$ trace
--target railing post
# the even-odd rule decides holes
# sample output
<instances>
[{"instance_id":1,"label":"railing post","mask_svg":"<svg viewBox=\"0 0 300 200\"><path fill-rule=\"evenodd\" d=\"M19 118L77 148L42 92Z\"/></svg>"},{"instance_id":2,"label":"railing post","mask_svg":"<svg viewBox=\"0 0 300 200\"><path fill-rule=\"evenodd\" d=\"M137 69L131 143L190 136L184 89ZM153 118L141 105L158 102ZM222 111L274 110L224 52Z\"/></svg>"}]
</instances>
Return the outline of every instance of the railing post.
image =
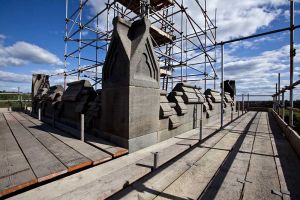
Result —
<instances>
[{"instance_id":1,"label":"railing post","mask_svg":"<svg viewBox=\"0 0 300 200\"><path fill-rule=\"evenodd\" d=\"M84 114L81 114L81 141L84 141Z\"/></svg>"},{"instance_id":2,"label":"railing post","mask_svg":"<svg viewBox=\"0 0 300 200\"><path fill-rule=\"evenodd\" d=\"M282 92L282 116L283 122L285 119L285 103L284 96L284 92Z\"/></svg>"},{"instance_id":3,"label":"railing post","mask_svg":"<svg viewBox=\"0 0 300 200\"><path fill-rule=\"evenodd\" d=\"M200 130L199 137L199 143L202 139L202 135L203 127L202 128L203 124L203 104L200 104L200 128L199 126Z\"/></svg>"},{"instance_id":4,"label":"railing post","mask_svg":"<svg viewBox=\"0 0 300 200\"><path fill-rule=\"evenodd\" d=\"M238 118L240 115L240 102L238 100Z\"/></svg>"},{"instance_id":5,"label":"railing post","mask_svg":"<svg viewBox=\"0 0 300 200\"><path fill-rule=\"evenodd\" d=\"M244 94L242 94L242 114L244 114Z\"/></svg>"},{"instance_id":6,"label":"railing post","mask_svg":"<svg viewBox=\"0 0 300 200\"><path fill-rule=\"evenodd\" d=\"M249 93L248 92L247 101L248 101L247 104L247 112L249 111L250 105L250 101L249 103L250 97Z\"/></svg>"},{"instance_id":7,"label":"railing post","mask_svg":"<svg viewBox=\"0 0 300 200\"><path fill-rule=\"evenodd\" d=\"M38 120L41 121L41 108L39 106L38 111Z\"/></svg>"},{"instance_id":8,"label":"railing post","mask_svg":"<svg viewBox=\"0 0 300 200\"><path fill-rule=\"evenodd\" d=\"M231 109L231 121L233 121L233 106Z\"/></svg>"},{"instance_id":9,"label":"railing post","mask_svg":"<svg viewBox=\"0 0 300 200\"><path fill-rule=\"evenodd\" d=\"M155 152L153 153L154 157L153 169L156 169L158 166L158 152Z\"/></svg>"}]
</instances>

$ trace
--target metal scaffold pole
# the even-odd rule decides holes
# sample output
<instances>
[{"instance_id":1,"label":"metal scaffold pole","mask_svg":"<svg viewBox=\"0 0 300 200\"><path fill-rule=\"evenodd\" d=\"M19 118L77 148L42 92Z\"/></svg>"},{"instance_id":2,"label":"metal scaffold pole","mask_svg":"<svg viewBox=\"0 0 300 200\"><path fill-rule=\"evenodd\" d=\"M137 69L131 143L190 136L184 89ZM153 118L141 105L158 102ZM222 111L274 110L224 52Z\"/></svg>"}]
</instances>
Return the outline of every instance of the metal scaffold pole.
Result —
<instances>
[{"instance_id":1,"label":"metal scaffold pole","mask_svg":"<svg viewBox=\"0 0 300 200\"><path fill-rule=\"evenodd\" d=\"M278 91L277 89L278 95L277 94L276 99L279 99L277 101L278 109L278 113L280 116L280 86L281 88L280 84L281 86L280 81L280 73L278 73Z\"/></svg>"},{"instance_id":2,"label":"metal scaffold pole","mask_svg":"<svg viewBox=\"0 0 300 200\"><path fill-rule=\"evenodd\" d=\"M221 48L221 128L223 128L224 112L223 113L224 105L224 46L222 43Z\"/></svg>"},{"instance_id":3,"label":"metal scaffold pole","mask_svg":"<svg viewBox=\"0 0 300 200\"><path fill-rule=\"evenodd\" d=\"M294 57L295 53L294 46L294 0L290 0L290 84L291 88L290 89L290 107L293 108L293 87L292 87L294 80ZM292 126L293 126L293 111L291 110L289 110L289 125Z\"/></svg>"},{"instance_id":4,"label":"metal scaffold pole","mask_svg":"<svg viewBox=\"0 0 300 200\"><path fill-rule=\"evenodd\" d=\"M210 19L207 10L207 2L203 2L203 6L196 0L192 2L195 9L199 9L200 16L206 24L201 23L196 18L189 13L189 7L185 5L187 1L179 0L172 0L172 3L168 0L158 2L147 0L131 0L127 1L117 0L113 1L107 0L103 3L103 8L99 10L92 16L86 16L87 12L83 12L89 5L89 0L82 0L72 1L66 0L66 10L65 45L64 59L65 63L64 73L58 73L50 76L64 76L64 84L65 89L68 76L77 76L78 81L82 77L90 79L93 83L94 88L98 90L102 81L102 70L110 41L113 26L110 27L112 17L118 16L131 23L146 15L151 22L151 27L150 31L153 44L161 69L161 81L165 81L161 88L168 90L168 83L172 84L180 82L195 82L212 80L215 83L217 75L215 70L216 58L216 49L217 43L216 38L216 11L214 20ZM174 21L175 16L179 19L178 24ZM91 48L95 48L94 53L89 53L94 50ZM76 5L72 4L76 1Z\"/></svg>"}]
</instances>

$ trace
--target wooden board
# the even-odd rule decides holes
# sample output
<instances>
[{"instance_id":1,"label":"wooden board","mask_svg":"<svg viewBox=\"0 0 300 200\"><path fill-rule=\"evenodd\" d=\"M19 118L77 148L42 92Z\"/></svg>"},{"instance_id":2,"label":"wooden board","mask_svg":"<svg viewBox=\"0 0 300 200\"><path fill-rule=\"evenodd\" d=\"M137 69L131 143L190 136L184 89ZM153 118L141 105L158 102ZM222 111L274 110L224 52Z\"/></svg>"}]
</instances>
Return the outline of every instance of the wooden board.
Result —
<instances>
[{"instance_id":1,"label":"wooden board","mask_svg":"<svg viewBox=\"0 0 300 200\"><path fill-rule=\"evenodd\" d=\"M264 136L256 135L254 143L253 152L253 153L265 155L272 156L274 155L271 143L270 137L268 136Z\"/></svg>"},{"instance_id":2,"label":"wooden board","mask_svg":"<svg viewBox=\"0 0 300 200\"><path fill-rule=\"evenodd\" d=\"M140 180L135 183L130 187L111 197L110 199L126 199L130 200L134 199L138 200L139 199L152 199L158 195L172 183L184 173L189 169L201 158L211 149L207 147L214 147L219 141L224 139L227 136L228 130L223 130L218 133L214 137L210 137L201 144L201 146L197 147L190 152L183 155L183 157L173 162L169 163L151 174L144 177ZM174 147L174 149L165 149L165 155L171 154L172 151L176 151ZM198 134L196 134L189 138L198 138ZM233 127L237 126L241 121L235 123ZM180 144L184 143L186 142L181 141Z\"/></svg>"},{"instance_id":3,"label":"wooden board","mask_svg":"<svg viewBox=\"0 0 300 200\"><path fill-rule=\"evenodd\" d=\"M20 119L20 116L15 113L12 113L13 116L17 116L20 120L19 122L42 144L57 158L67 167L69 172L88 166L92 164L92 161L85 157L81 154L73 149L47 132L43 131L40 127L36 125L22 117L24 119Z\"/></svg>"},{"instance_id":4,"label":"wooden board","mask_svg":"<svg viewBox=\"0 0 300 200\"><path fill-rule=\"evenodd\" d=\"M271 190L280 192L280 186L277 173L276 166L275 162L273 157L268 156L264 156L252 154L250 162L250 167L246 179L243 197L243 199L251 200L251 199L255 200L260 199L273 199L271 200L281 199L280 195L273 194Z\"/></svg>"},{"instance_id":5,"label":"wooden board","mask_svg":"<svg viewBox=\"0 0 300 200\"><path fill-rule=\"evenodd\" d=\"M155 199L197 199L210 181L213 177L227 155L229 151L225 151L212 149L206 154L187 171L169 186Z\"/></svg>"},{"instance_id":6,"label":"wooden board","mask_svg":"<svg viewBox=\"0 0 300 200\"><path fill-rule=\"evenodd\" d=\"M119 157L128 153L128 150L124 148L120 147L117 146L111 143L100 138L98 138L90 134L86 133L85 134L85 142L86 142L92 145L109 154L114 158ZM79 133L79 130L76 129L69 126L67 126L59 122L55 122L55 124L57 128L67 132L68 133L75 137L78 137Z\"/></svg>"},{"instance_id":7,"label":"wooden board","mask_svg":"<svg viewBox=\"0 0 300 200\"><path fill-rule=\"evenodd\" d=\"M245 170L246 163L244 159L248 159L251 148L251 141L253 145L254 135L239 134L235 133L230 135L240 135L236 144L230 140L232 145L235 145L229 156L227 158L228 151L214 149L214 144L220 141L231 129L224 130L213 135L214 129L209 129L205 134L208 138L202 143L208 146L195 147L208 152L196 162L193 161L189 162L180 160L184 157L189 158L190 152L184 150L188 144L193 145L199 134L195 129L185 136L180 136L170 139L173 144L167 141L161 143L134 153L93 168L89 169L41 187L18 196L12 199L18 199L34 197L46 199L59 198L59 199L76 198L82 198L101 199L106 198L123 189L129 184L133 183L132 187L124 190L125 194L135 194L129 197L138 197L147 197L151 198L161 192L160 197L171 199L191 198L195 199L204 191L209 188L208 184L213 182L213 177L216 176L217 180L223 180L225 185L221 185L220 194L213 194L220 197L222 190L225 194L229 187L226 190L226 184L232 184L233 189L232 196L234 197L240 193L240 182L234 182L235 177L241 177L244 172L240 174L240 167ZM261 176L261 179L268 180L268 177L258 171L269 169L269 160L264 164L262 159L258 162L252 159L249 170L260 168L256 173ZM161 152L158 165L162 167L150 174L152 166L142 165L141 161L148 161L143 164L153 164L153 154L150 153L156 151ZM248 127L247 125L254 116L252 112L247 113L234 123L237 127L240 126ZM182 152L181 157L171 160L176 155L173 151ZM273 160L273 165L271 168L276 165L272 156L262 156ZM256 128L259 123L260 115L257 115L258 119L255 122ZM248 177L252 177L255 172L249 172ZM244 148L246 153L238 152ZM246 141L247 145L239 144ZM144 192L146 195L136 195ZM135 183L140 177L144 177ZM140 152L147 152L145 155ZM178 186L171 186L176 183ZM183 188L180 192L178 188ZM186 167L187 163L191 166ZM211 133L211 137L207 136ZM252 154L256 156L262 155ZM230 127L235 129L235 126ZM56 191L55 193L49 191ZM131 193L134 189L135 192ZM164 168L169 170L163 170Z\"/></svg>"},{"instance_id":8,"label":"wooden board","mask_svg":"<svg viewBox=\"0 0 300 200\"><path fill-rule=\"evenodd\" d=\"M275 155L277 156L275 159L279 178L281 187L281 191L284 196L284 199L299 199L300 197L300 192L299 188L300 182L300 161L296 154L287 140L282 139L275 137L273 138L272 139L272 144L274 151Z\"/></svg>"},{"instance_id":9,"label":"wooden board","mask_svg":"<svg viewBox=\"0 0 300 200\"><path fill-rule=\"evenodd\" d=\"M72 136L64 132L54 128L38 120L27 115L22 113L17 114L21 115L38 126L40 126L42 130L49 132L52 135L63 142L71 147L86 157L93 161L93 165L99 164L112 159L112 156L88 144L82 141L72 137Z\"/></svg>"},{"instance_id":10,"label":"wooden board","mask_svg":"<svg viewBox=\"0 0 300 200\"><path fill-rule=\"evenodd\" d=\"M192 165L205 155L209 150L208 148L198 147L174 162L171 163L144 177L138 181L131 186L124 190L108 199L115 200L120 199L137 200L141 199L146 200L155 198L161 192L165 189L173 182L189 169L190 169Z\"/></svg>"},{"instance_id":11,"label":"wooden board","mask_svg":"<svg viewBox=\"0 0 300 200\"><path fill-rule=\"evenodd\" d=\"M250 159L250 154L246 153L231 153L226 160L205 191L199 199L206 200L216 199L229 200L240 200L247 171L248 166Z\"/></svg>"},{"instance_id":12,"label":"wooden board","mask_svg":"<svg viewBox=\"0 0 300 200\"><path fill-rule=\"evenodd\" d=\"M214 148L224 150L230 151L236 143L238 139L240 136L239 134L231 133L229 132L225 137L214 146Z\"/></svg>"},{"instance_id":13,"label":"wooden board","mask_svg":"<svg viewBox=\"0 0 300 200\"><path fill-rule=\"evenodd\" d=\"M37 182L37 179L34 174L24 156L9 128L4 118L2 113L0 113L0 197L11 193L31 185Z\"/></svg>"},{"instance_id":14,"label":"wooden board","mask_svg":"<svg viewBox=\"0 0 300 200\"><path fill-rule=\"evenodd\" d=\"M50 152L26 129L9 113L3 113L11 130L22 150L31 167L39 182L47 180L54 177L58 176L67 172L67 168Z\"/></svg>"}]
</instances>

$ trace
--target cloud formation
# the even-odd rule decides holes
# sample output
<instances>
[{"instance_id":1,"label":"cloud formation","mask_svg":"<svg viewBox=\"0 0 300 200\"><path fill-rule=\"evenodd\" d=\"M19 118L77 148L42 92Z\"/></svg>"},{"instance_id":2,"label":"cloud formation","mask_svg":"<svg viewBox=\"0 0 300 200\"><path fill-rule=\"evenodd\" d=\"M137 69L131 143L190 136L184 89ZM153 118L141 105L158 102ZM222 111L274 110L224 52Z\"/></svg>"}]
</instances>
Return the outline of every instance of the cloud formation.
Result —
<instances>
[{"instance_id":1,"label":"cloud formation","mask_svg":"<svg viewBox=\"0 0 300 200\"><path fill-rule=\"evenodd\" d=\"M232 79L237 81L237 89L240 94L244 93L245 94L249 93L252 94L273 94L275 89L275 84L277 81L278 73L281 73L281 87L289 85L289 44L282 47L274 50L269 51L265 51L261 53L257 56L241 57L237 57L230 53L225 55L225 63L224 67L225 73L225 79ZM295 57L295 68L294 73L295 81L300 73L300 68L298 67L300 63L300 59ZM300 44L296 44L295 47L296 49L300 49Z\"/></svg>"},{"instance_id":2,"label":"cloud formation","mask_svg":"<svg viewBox=\"0 0 300 200\"><path fill-rule=\"evenodd\" d=\"M1 71L0 72L0 81L6 82L21 83L27 83L31 82L31 77L33 76L29 75L21 74L11 72Z\"/></svg>"},{"instance_id":3,"label":"cloud formation","mask_svg":"<svg viewBox=\"0 0 300 200\"><path fill-rule=\"evenodd\" d=\"M45 64L58 65L62 65L63 63L56 55L36 45L23 41L19 41L14 44L10 46L4 46L4 42L5 37L4 35L0 35L0 67L11 66L20 66L31 63L36 64Z\"/></svg>"}]
</instances>

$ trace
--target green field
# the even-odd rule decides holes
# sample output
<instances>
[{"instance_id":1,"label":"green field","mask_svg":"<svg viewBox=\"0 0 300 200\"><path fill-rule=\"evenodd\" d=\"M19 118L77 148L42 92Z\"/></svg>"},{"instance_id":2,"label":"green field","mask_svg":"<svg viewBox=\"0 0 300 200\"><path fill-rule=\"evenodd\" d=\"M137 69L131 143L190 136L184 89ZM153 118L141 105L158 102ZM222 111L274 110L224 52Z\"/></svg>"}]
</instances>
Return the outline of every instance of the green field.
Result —
<instances>
[{"instance_id":1,"label":"green field","mask_svg":"<svg viewBox=\"0 0 300 200\"><path fill-rule=\"evenodd\" d=\"M294 130L298 132L296 133L300 133L300 112L295 112L293 113L294 119ZM284 120L288 125L289 121L289 111L287 110L285 110L285 118ZM282 113L282 111L279 112Z\"/></svg>"},{"instance_id":2,"label":"green field","mask_svg":"<svg viewBox=\"0 0 300 200\"><path fill-rule=\"evenodd\" d=\"M31 102L28 102L28 100L31 100L31 94L6 94L0 93L0 108L6 108L10 107L14 109L19 109L25 106L25 105L30 106L31 106ZM22 98L22 102L20 101Z\"/></svg>"}]
</instances>

